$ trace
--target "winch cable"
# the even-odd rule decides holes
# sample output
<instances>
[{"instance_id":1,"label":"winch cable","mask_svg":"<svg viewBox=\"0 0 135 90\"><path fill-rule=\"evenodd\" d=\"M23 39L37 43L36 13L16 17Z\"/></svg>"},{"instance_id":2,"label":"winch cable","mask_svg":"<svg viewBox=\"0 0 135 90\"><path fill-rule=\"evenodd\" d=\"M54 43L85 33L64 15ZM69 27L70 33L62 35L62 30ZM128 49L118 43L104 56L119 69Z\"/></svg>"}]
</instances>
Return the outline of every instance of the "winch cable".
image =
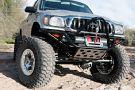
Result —
<instances>
[{"instance_id":1,"label":"winch cable","mask_svg":"<svg viewBox=\"0 0 135 90\"><path fill-rule=\"evenodd\" d=\"M94 40L94 44L95 46L98 38L99 27L99 23L98 23L98 27L96 27L96 35ZM99 22L100 19L97 17L95 17L90 20L92 21L96 21L97 22L98 21Z\"/></svg>"},{"instance_id":2,"label":"winch cable","mask_svg":"<svg viewBox=\"0 0 135 90\"><path fill-rule=\"evenodd\" d=\"M98 32L96 30L96 36L95 37L94 44L95 46L98 39Z\"/></svg>"},{"instance_id":3,"label":"winch cable","mask_svg":"<svg viewBox=\"0 0 135 90\"><path fill-rule=\"evenodd\" d=\"M98 39L98 33L101 28L101 23L99 19L98 21L98 27L96 29L96 35L95 39L94 44L95 45Z\"/></svg>"}]
</instances>

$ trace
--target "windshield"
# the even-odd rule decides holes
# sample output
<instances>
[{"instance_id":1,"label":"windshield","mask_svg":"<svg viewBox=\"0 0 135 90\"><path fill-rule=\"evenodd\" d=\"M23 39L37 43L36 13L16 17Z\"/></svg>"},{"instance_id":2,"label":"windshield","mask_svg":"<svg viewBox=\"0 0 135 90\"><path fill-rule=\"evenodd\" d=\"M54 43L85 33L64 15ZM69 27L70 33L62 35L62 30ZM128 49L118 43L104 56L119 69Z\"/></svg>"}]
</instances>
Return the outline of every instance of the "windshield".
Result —
<instances>
[{"instance_id":1,"label":"windshield","mask_svg":"<svg viewBox=\"0 0 135 90\"><path fill-rule=\"evenodd\" d=\"M69 0L41 0L40 6L40 10L44 10L49 9L51 10L56 9L64 10L75 11L79 12L92 13L92 12L87 5L84 4L80 2Z\"/></svg>"}]
</instances>

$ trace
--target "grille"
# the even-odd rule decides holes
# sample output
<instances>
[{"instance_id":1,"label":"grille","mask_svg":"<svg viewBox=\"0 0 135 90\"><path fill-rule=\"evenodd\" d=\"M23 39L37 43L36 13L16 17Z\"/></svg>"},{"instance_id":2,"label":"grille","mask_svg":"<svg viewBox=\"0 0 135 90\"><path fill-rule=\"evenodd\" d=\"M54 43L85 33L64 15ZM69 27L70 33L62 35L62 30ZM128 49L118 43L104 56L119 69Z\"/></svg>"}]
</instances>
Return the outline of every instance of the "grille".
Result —
<instances>
[{"instance_id":1,"label":"grille","mask_svg":"<svg viewBox=\"0 0 135 90\"><path fill-rule=\"evenodd\" d=\"M87 19L74 18L72 22L71 28L77 30L77 31L81 31L94 32L95 33L97 28L99 28L98 34L99 33L106 33L105 25L103 21L101 20L95 19L97 20ZM108 23L106 23L110 34L112 30L110 29L112 29L110 24Z\"/></svg>"},{"instance_id":2,"label":"grille","mask_svg":"<svg viewBox=\"0 0 135 90\"><path fill-rule=\"evenodd\" d=\"M101 59L104 55L106 51L104 50L100 50L96 49L98 50L94 49L80 48L77 52L74 57L76 58L80 58L91 59Z\"/></svg>"}]
</instances>

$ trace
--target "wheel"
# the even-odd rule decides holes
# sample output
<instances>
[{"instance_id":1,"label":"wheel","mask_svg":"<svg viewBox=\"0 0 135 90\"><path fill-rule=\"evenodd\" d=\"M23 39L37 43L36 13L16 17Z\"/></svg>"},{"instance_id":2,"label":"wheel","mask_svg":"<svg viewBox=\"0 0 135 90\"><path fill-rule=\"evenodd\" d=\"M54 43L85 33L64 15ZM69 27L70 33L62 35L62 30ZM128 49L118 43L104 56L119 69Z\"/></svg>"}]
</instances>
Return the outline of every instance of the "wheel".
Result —
<instances>
[{"instance_id":1,"label":"wheel","mask_svg":"<svg viewBox=\"0 0 135 90\"><path fill-rule=\"evenodd\" d=\"M40 39L32 37L22 37L22 41L18 48L16 53L16 57L17 69L19 78L22 83L23 84L29 88L37 88L45 86L51 79L54 73L55 67L55 63L56 57L55 59L55 54L52 47L49 44L44 41L43 41Z\"/></svg>"},{"instance_id":2,"label":"wheel","mask_svg":"<svg viewBox=\"0 0 135 90\"><path fill-rule=\"evenodd\" d=\"M107 56L104 58L111 61L110 62L102 63L94 63L90 71L91 71L92 76L95 81L106 84L118 83L119 82L124 78L126 77L130 70L129 71L130 67L130 64L129 59L127 55L123 46L117 45L119 46L115 46L113 49L109 50Z\"/></svg>"},{"instance_id":3,"label":"wheel","mask_svg":"<svg viewBox=\"0 0 135 90\"><path fill-rule=\"evenodd\" d=\"M15 38L14 51L14 61L17 61L15 60L16 54L16 52L18 48L21 41L21 36L17 34L17 36Z\"/></svg>"}]
</instances>

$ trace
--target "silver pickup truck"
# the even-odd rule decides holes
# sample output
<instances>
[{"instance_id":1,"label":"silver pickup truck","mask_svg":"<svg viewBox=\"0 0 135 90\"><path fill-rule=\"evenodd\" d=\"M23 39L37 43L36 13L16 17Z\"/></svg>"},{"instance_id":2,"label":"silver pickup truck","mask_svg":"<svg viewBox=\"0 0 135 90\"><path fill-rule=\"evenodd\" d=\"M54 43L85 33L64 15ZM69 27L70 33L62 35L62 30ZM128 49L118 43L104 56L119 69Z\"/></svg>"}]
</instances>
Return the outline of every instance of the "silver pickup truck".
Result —
<instances>
[{"instance_id":1,"label":"silver pickup truck","mask_svg":"<svg viewBox=\"0 0 135 90\"><path fill-rule=\"evenodd\" d=\"M93 13L89 7L85 4L77 1L71 0L37 0L33 7L26 7L25 12L29 12L28 18L21 23L20 29L16 37L15 43L14 56L15 60L17 64L18 75L22 84L30 88L36 88L47 85L51 79L55 71L56 65L61 64L71 64L79 66L82 70L86 71L90 71L89 75L92 75L93 80L97 81L101 83L108 84L116 83L122 80L126 76L129 71L130 64L129 59L127 55L123 46L123 42L125 41L124 30L124 26L118 23L114 22L107 18L95 15Z\"/></svg>"}]
</instances>

